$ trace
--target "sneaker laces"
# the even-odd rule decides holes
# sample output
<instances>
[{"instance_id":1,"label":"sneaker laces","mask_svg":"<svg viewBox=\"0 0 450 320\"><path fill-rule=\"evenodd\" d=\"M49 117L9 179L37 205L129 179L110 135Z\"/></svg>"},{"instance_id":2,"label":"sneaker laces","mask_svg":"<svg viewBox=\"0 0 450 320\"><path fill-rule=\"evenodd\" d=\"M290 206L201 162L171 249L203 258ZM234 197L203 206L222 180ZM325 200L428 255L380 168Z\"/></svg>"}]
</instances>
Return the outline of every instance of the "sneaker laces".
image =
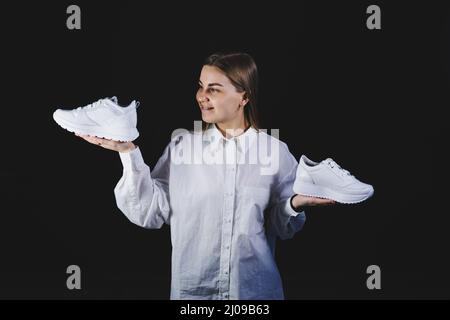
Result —
<instances>
[{"instance_id":1,"label":"sneaker laces","mask_svg":"<svg viewBox=\"0 0 450 320\"><path fill-rule=\"evenodd\" d=\"M82 109L94 109L98 107L103 101L108 99L108 98L104 99L100 99L92 103L85 106L79 107L74 110L76 110L78 111ZM114 96L110 98L109 99L110 100L117 104L117 97Z\"/></svg>"},{"instance_id":2,"label":"sneaker laces","mask_svg":"<svg viewBox=\"0 0 450 320\"><path fill-rule=\"evenodd\" d=\"M99 99L99 100L88 105L76 108L75 110L79 110L78 111L82 109L92 109L96 108L102 103L103 99Z\"/></svg>"},{"instance_id":3,"label":"sneaker laces","mask_svg":"<svg viewBox=\"0 0 450 320\"><path fill-rule=\"evenodd\" d=\"M344 169L339 165L331 158L328 158L322 162L327 165L342 176L353 176L348 170Z\"/></svg>"}]
</instances>

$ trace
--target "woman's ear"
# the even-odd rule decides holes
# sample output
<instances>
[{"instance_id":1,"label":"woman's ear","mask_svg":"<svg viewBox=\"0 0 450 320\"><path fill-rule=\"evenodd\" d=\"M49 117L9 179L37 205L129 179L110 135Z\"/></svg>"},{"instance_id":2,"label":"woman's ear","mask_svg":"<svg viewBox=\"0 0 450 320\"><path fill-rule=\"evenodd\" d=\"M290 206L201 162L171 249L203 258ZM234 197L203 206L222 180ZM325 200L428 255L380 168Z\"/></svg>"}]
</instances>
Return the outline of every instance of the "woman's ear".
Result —
<instances>
[{"instance_id":1,"label":"woman's ear","mask_svg":"<svg viewBox=\"0 0 450 320\"><path fill-rule=\"evenodd\" d=\"M248 100L247 95L244 91L244 94L241 100L240 105L241 106L243 107L248 103L249 99Z\"/></svg>"}]
</instances>

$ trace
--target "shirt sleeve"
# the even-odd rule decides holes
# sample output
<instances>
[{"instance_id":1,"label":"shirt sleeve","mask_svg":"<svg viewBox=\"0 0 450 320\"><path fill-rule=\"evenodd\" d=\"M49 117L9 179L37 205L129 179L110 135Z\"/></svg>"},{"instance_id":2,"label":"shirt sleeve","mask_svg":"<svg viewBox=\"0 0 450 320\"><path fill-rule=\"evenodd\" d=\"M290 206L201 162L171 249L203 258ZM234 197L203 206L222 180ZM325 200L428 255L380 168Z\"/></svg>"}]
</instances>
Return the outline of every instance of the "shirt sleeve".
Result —
<instances>
[{"instance_id":1,"label":"shirt sleeve","mask_svg":"<svg viewBox=\"0 0 450 320\"><path fill-rule=\"evenodd\" d=\"M268 232L278 237L283 240L292 238L294 234L302 229L306 220L306 216L304 211L296 212L291 205L291 198L294 194L293 189L293 185L295 180L298 163L293 155L289 151L285 145L283 145L283 149L280 145L280 151L282 149L286 151L280 153L280 167L279 172L281 173L278 185L273 189L267 215L268 223Z\"/></svg>"},{"instance_id":2,"label":"shirt sleeve","mask_svg":"<svg viewBox=\"0 0 450 320\"><path fill-rule=\"evenodd\" d=\"M164 223L169 224L170 209L169 198L170 151L170 143L165 149L162 155L151 172L149 167L144 161L139 146L127 153L119 153L123 168L123 173L114 190L117 206L125 215L130 221L141 227L152 229L160 229Z\"/></svg>"}]
</instances>

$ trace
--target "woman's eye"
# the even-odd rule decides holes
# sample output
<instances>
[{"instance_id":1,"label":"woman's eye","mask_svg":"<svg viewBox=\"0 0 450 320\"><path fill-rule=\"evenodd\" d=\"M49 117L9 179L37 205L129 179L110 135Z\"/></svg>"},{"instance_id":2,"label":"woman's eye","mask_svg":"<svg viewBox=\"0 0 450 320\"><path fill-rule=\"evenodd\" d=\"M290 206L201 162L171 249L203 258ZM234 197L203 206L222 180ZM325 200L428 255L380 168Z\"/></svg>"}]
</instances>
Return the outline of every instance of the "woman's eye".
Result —
<instances>
[{"instance_id":1,"label":"woman's eye","mask_svg":"<svg viewBox=\"0 0 450 320\"><path fill-rule=\"evenodd\" d=\"M212 89L211 87L210 92L214 93L219 91L218 90L213 88Z\"/></svg>"}]
</instances>

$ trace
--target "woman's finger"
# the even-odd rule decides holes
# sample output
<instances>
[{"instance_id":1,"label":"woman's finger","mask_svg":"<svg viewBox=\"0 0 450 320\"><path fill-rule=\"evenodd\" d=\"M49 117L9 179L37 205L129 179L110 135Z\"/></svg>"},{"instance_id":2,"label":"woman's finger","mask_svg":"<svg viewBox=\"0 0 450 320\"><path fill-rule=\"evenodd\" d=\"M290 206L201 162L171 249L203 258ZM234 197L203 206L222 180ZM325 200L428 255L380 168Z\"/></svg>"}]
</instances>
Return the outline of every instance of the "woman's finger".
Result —
<instances>
[{"instance_id":1,"label":"woman's finger","mask_svg":"<svg viewBox=\"0 0 450 320\"><path fill-rule=\"evenodd\" d=\"M314 198L312 201L314 204L319 205L329 205L337 203L334 200L318 198Z\"/></svg>"},{"instance_id":2,"label":"woman's finger","mask_svg":"<svg viewBox=\"0 0 450 320\"><path fill-rule=\"evenodd\" d=\"M88 142L110 150L117 151L118 149L118 142L110 139L106 139L100 138L94 136L77 134L76 135L82 138Z\"/></svg>"},{"instance_id":3,"label":"woman's finger","mask_svg":"<svg viewBox=\"0 0 450 320\"><path fill-rule=\"evenodd\" d=\"M100 138L93 136L87 136L86 139L91 142L95 144L100 144L98 143L105 144L106 141Z\"/></svg>"},{"instance_id":4,"label":"woman's finger","mask_svg":"<svg viewBox=\"0 0 450 320\"><path fill-rule=\"evenodd\" d=\"M100 145L99 144L100 142L100 144L102 143L94 138L90 137L84 137L85 140L92 144Z\"/></svg>"}]
</instances>

